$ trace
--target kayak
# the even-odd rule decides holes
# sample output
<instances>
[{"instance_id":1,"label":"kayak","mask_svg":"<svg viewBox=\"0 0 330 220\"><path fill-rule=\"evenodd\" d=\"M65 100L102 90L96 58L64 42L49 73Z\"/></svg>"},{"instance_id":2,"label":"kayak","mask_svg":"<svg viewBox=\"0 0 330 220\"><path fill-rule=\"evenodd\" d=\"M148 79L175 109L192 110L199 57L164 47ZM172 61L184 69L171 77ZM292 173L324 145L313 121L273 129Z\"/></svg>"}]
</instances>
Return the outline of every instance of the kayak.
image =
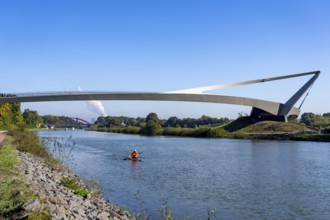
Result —
<instances>
[{"instance_id":1,"label":"kayak","mask_svg":"<svg viewBox=\"0 0 330 220\"><path fill-rule=\"evenodd\" d=\"M125 160L138 161L142 161L138 158L135 158L127 157L122 160Z\"/></svg>"}]
</instances>

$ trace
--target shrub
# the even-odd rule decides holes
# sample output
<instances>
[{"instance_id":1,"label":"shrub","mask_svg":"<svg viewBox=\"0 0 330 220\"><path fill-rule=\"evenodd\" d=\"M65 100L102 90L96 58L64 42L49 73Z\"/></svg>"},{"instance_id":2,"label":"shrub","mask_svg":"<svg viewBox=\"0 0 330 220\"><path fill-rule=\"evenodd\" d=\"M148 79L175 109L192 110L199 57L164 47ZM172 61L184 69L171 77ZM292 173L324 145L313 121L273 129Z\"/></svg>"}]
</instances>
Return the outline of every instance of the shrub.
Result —
<instances>
[{"instance_id":1,"label":"shrub","mask_svg":"<svg viewBox=\"0 0 330 220\"><path fill-rule=\"evenodd\" d=\"M16 149L23 152L27 152L33 155L43 158L47 160L52 159L51 155L45 147L40 140L38 136L34 135L32 132L20 130L10 130L9 133L13 138L13 143L16 147Z\"/></svg>"},{"instance_id":2,"label":"shrub","mask_svg":"<svg viewBox=\"0 0 330 220\"><path fill-rule=\"evenodd\" d=\"M24 130L11 130L7 133L13 137L13 145L15 145L16 149L20 151L29 153L38 157L43 158L46 163L51 167L57 169L64 169L64 167L59 160L54 158L45 146L43 142L40 141L39 137L33 134L32 132Z\"/></svg>"},{"instance_id":3,"label":"shrub","mask_svg":"<svg viewBox=\"0 0 330 220\"><path fill-rule=\"evenodd\" d=\"M83 197L85 197L89 194L91 194L91 192L87 189L86 188L81 186L76 179L70 178L62 178L61 182L61 186L62 185L68 188L73 190L75 194L79 195Z\"/></svg>"},{"instance_id":4,"label":"shrub","mask_svg":"<svg viewBox=\"0 0 330 220\"><path fill-rule=\"evenodd\" d=\"M210 137L211 128L209 127L198 127L200 128L194 129L193 134L194 137Z\"/></svg>"},{"instance_id":5,"label":"shrub","mask_svg":"<svg viewBox=\"0 0 330 220\"><path fill-rule=\"evenodd\" d=\"M215 137L228 138L229 136L229 132L227 131L222 127L219 127L211 129L209 133L209 137L210 137L217 138Z\"/></svg>"},{"instance_id":6,"label":"shrub","mask_svg":"<svg viewBox=\"0 0 330 220\"><path fill-rule=\"evenodd\" d=\"M125 133L134 134L139 134L141 129L139 127L133 126L127 126L129 127L124 128L123 132Z\"/></svg>"},{"instance_id":7,"label":"shrub","mask_svg":"<svg viewBox=\"0 0 330 220\"><path fill-rule=\"evenodd\" d=\"M168 127L163 129L163 133L161 134L165 135L174 136L179 136L181 132L181 128L180 127L176 128L172 127Z\"/></svg>"}]
</instances>

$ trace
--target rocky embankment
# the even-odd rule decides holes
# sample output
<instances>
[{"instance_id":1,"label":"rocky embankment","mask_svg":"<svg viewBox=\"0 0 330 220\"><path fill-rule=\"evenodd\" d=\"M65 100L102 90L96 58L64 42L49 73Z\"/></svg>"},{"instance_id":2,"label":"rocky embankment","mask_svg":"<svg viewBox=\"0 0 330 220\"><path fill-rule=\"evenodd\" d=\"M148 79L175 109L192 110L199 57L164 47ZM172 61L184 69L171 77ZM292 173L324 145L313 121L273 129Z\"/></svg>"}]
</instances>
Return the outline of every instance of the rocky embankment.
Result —
<instances>
[{"instance_id":1,"label":"rocky embankment","mask_svg":"<svg viewBox=\"0 0 330 220\"><path fill-rule=\"evenodd\" d=\"M32 189L37 196L42 199L43 203L47 205L47 208L54 219L101 219L99 220L108 219L134 219L129 212L123 210L113 204L109 201L105 201L101 196L88 196L84 198L76 194L71 190L65 187L60 184L62 178L66 177L69 178L78 178L74 174L68 171L59 171L51 169L45 164L43 160L27 153L17 152L21 162L21 169ZM25 206L26 209L37 210L42 208L40 202L37 200L30 200Z\"/></svg>"}]
</instances>

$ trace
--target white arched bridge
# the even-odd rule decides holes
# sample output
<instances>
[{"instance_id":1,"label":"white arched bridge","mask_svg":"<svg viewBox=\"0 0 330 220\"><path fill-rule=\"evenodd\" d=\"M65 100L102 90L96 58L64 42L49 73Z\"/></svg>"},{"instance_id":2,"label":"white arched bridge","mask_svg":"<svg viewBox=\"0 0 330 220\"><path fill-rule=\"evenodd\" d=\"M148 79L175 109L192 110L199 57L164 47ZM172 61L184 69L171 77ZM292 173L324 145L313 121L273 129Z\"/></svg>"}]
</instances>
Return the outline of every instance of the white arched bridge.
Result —
<instances>
[{"instance_id":1,"label":"white arched bridge","mask_svg":"<svg viewBox=\"0 0 330 220\"><path fill-rule=\"evenodd\" d=\"M311 87L320 74L320 71L309 72L269 78L260 79L229 84L224 84L170 92L161 93L153 92L84 92L80 91L74 92L61 92L29 93L3 94L0 98L0 103L31 102L56 101L71 101L94 100L137 100L160 101L179 101L196 102L219 103L248 106L252 106L252 109L250 117L262 120L273 120L286 121L288 117L297 117L300 113L300 108L294 107L297 102ZM281 103L244 97L218 95L216 94L205 94L206 91L216 90L231 87L272 81L298 77L308 75L313 75L287 102Z\"/></svg>"}]
</instances>

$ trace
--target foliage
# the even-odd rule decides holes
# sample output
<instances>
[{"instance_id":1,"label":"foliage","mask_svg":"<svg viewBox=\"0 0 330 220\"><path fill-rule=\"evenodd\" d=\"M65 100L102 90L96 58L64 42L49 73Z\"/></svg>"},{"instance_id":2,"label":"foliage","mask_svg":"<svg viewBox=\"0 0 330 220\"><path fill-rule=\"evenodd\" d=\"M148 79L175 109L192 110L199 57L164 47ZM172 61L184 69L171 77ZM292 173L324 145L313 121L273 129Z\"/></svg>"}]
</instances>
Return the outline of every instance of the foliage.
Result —
<instances>
[{"instance_id":1,"label":"foliage","mask_svg":"<svg viewBox=\"0 0 330 220\"><path fill-rule=\"evenodd\" d=\"M30 131L10 130L8 134L12 136L13 136L14 140L13 142L17 149L18 150L23 152L27 152L39 157L43 158L47 158L51 157L49 153L44 147L40 141L38 137L31 132Z\"/></svg>"},{"instance_id":2,"label":"foliage","mask_svg":"<svg viewBox=\"0 0 330 220\"><path fill-rule=\"evenodd\" d=\"M44 159L47 164L52 167L58 169L62 169L63 167L61 163L51 155L51 154L40 140L38 136L34 135L32 132L28 131L15 129L16 130L11 130L7 133L13 137L13 144L15 145L16 149L23 152L27 152L31 154L39 157Z\"/></svg>"},{"instance_id":3,"label":"foliage","mask_svg":"<svg viewBox=\"0 0 330 220\"><path fill-rule=\"evenodd\" d=\"M330 126L329 126L325 128L324 128L322 132L322 133L326 134L330 134Z\"/></svg>"},{"instance_id":4,"label":"foliage","mask_svg":"<svg viewBox=\"0 0 330 220\"><path fill-rule=\"evenodd\" d=\"M141 129L141 128L134 126L127 126L129 127L125 127L123 131L124 133L131 134L139 134Z\"/></svg>"},{"instance_id":5,"label":"foliage","mask_svg":"<svg viewBox=\"0 0 330 220\"><path fill-rule=\"evenodd\" d=\"M171 136L180 136L182 128L181 127L177 128L173 127L167 127L163 129L162 135Z\"/></svg>"},{"instance_id":6,"label":"foliage","mask_svg":"<svg viewBox=\"0 0 330 220\"><path fill-rule=\"evenodd\" d=\"M293 135L292 137L288 138L289 140L302 141L309 141L326 142L330 142L330 135L328 134L299 134L297 135Z\"/></svg>"},{"instance_id":7,"label":"foliage","mask_svg":"<svg viewBox=\"0 0 330 220\"><path fill-rule=\"evenodd\" d=\"M18 126L24 126L25 123L21 113L20 110L20 103L2 103L4 104L0 104L0 129L9 129Z\"/></svg>"},{"instance_id":8,"label":"foliage","mask_svg":"<svg viewBox=\"0 0 330 220\"><path fill-rule=\"evenodd\" d=\"M191 128L195 128L200 126L215 125L217 126L226 124L230 122L230 119L226 118L222 118L218 119L203 115L202 117L198 119L194 119L190 118L179 119L176 117L171 117L164 123L164 127L178 127Z\"/></svg>"},{"instance_id":9,"label":"foliage","mask_svg":"<svg viewBox=\"0 0 330 220\"><path fill-rule=\"evenodd\" d=\"M48 115L44 115L46 116L42 116L43 124L45 127L49 127L53 126L56 128L66 128L70 127L81 128L85 128L86 126L86 125L78 121L73 118L64 116L58 116Z\"/></svg>"},{"instance_id":10,"label":"foliage","mask_svg":"<svg viewBox=\"0 0 330 220\"><path fill-rule=\"evenodd\" d=\"M145 123L145 119L143 118L139 118L139 117L135 119L135 118L121 116L119 117L107 116L105 117L101 116L103 117L98 117L94 124L95 125L100 128L101 127L108 127L129 126L134 126L132 127L140 126L141 123Z\"/></svg>"},{"instance_id":11,"label":"foliage","mask_svg":"<svg viewBox=\"0 0 330 220\"><path fill-rule=\"evenodd\" d=\"M12 144L13 139L7 136L6 141L7 142L4 146L0 148L0 218L11 219L21 219L21 216L27 215L29 219L50 219L50 215L46 212L42 210L37 213L25 213L20 210L21 205L31 199L35 198L35 196L29 189L24 178L20 173L20 171L18 167L19 161L17 157L15 148Z\"/></svg>"},{"instance_id":12,"label":"foliage","mask_svg":"<svg viewBox=\"0 0 330 220\"><path fill-rule=\"evenodd\" d=\"M140 219L147 220L151 219L150 214L148 212L147 208L146 208L143 200L142 199L141 195L139 191L137 191L137 194L136 192L135 197L137 201L139 206L140 206L140 210L144 211L143 212L143 216L142 217L139 213L135 215L136 219Z\"/></svg>"},{"instance_id":13,"label":"foliage","mask_svg":"<svg viewBox=\"0 0 330 220\"><path fill-rule=\"evenodd\" d=\"M10 111L11 111L10 105L9 103L5 103L0 105L0 127L3 128L7 128L10 124L10 113L11 115Z\"/></svg>"},{"instance_id":14,"label":"foliage","mask_svg":"<svg viewBox=\"0 0 330 220\"><path fill-rule=\"evenodd\" d=\"M88 194L92 194L91 193L86 187L82 187L79 183L77 179L69 178L68 178L64 177L66 178L62 178L60 184L68 188L73 190L75 194L79 195L83 197L86 197Z\"/></svg>"},{"instance_id":15,"label":"foliage","mask_svg":"<svg viewBox=\"0 0 330 220\"><path fill-rule=\"evenodd\" d=\"M96 122L92 125L90 129L95 130L106 132L125 133L135 134L154 135L171 135L175 136L208 137L216 137L215 133L211 131L214 129L209 126L212 125L222 125L231 121L227 118L223 118L219 119L203 115L200 119L194 119L188 118L180 119L176 117L171 117L167 120L160 120L156 113L149 113L145 119L141 118L135 118L137 119L126 117L113 117L109 116L105 117L99 117Z\"/></svg>"},{"instance_id":16,"label":"foliage","mask_svg":"<svg viewBox=\"0 0 330 220\"><path fill-rule=\"evenodd\" d=\"M188 137L197 137L214 138L257 139L291 140L329 141L329 137L325 135L330 132L329 126L323 127L319 130L324 135L308 134L303 134L313 132L313 130L304 126L304 125L296 120L291 119L288 123L272 121L267 121L255 122L248 117L241 117L227 125L214 127L209 125L201 126L199 124L193 128L188 127L187 125L191 126L191 121L184 119L179 119L176 117L170 117L167 121L159 120L157 114L151 113L145 118L146 123L141 123L137 126L114 126L110 127L94 125L94 129L99 131L136 134L157 135L177 136ZM200 118L198 123L205 122L209 117L205 116ZM317 122L318 117L312 116L312 119ZM327 114L324 114L324 118L330 119ZM105 119L104 117L100 117L99 122ZM184 122L184 127L178 124Z\"/></svg>"},{"instance_id":17,"label":"foliage","mask_svg":"<svg viewBox=\"0 0 330 220\"><path fill-rule=\"evenodd\" d=\"M230 134L228 133L230 132L226 131L223 127L219 127L212 129L210 132L209 137L215 138L216 137L228 138Z\"/></svg>"},{"instance_id":18,"label":"foliage","mask_svg":"<svg viewBox=\"0 0 330 220\"><path fill-rule=\"evenodd\" d=\"M57 161L58 160L60 164L68 165L71 162L72 158L72 152L76 143L73 139L71 135L68 139L60 138L61 139L55 138L47 138L43 139L44 143L43 142L44 147L46 145L51 152L52 157L55 157Z\"/></svg>"},{"instance_id":19,"label":"foliage","mask_svg":"<svg viewBox=\"0 0 330 220\"><path fill-rule=\"evenodd\" d=\"M41 126L42 122L42 118L39 116L37 111L32 111L28 109L25 109L23 113L23 116L26 122L27 127L32 128L39 128Z\"/></svg>"},{"instance_id":20,"label":"foliage","mask_svg":"<svg viewBox=\"0 0 330 220\"><path fill-rule=\"evenodd\" d=\"M322 127L330 124L330 116L329 118L330 113L326 113L322 115L318 114L310 113L311 112L307 113L303 113L301 116L300 122L303 123L308 126L313 127Z\"/></svg>"},{"instance_id":21,"label":"foliage","mask_svg":"<svg viewBox=\"0 0 330 220\"><path fill-rule=\"evenodd\" d=\"M222 118L218 119L203 115L201 118L197 119L188 118L180 119L174 116L170 117L169 119L165 120L158 119L157 113L151 113L145 118L141 118L139 117L135 119L133 118L121 116L119 117L114 117L110 116L104 117L99 117L94 124L98 129L105 127L109 128L110 127L130 126L137 127L142 127L148 121L152 121L157 122L164 128L172 127L195 128L201 126L206 126L210 125L217 126L226 124L230 122L231 120L227 118ZM95 130L95 127L92 128Z\"/></svg>"},{"instance_id":22,"label":"foliage","mask_svg":"<svg viewBox=\"0 0 330 220\"><path fill-rule=\"evenodd\" d=\"M161 200L162 204L160 212L161 216L160 217L161 220L173 220L174 217L173 214L172 210L169 210L168 207L168 199L166 198L164 193L162 193L162 195Z\"/></svg>"},{"instance_id":23,"label":"foliage","mask_svg":"<svg viewBox=\"0 0 330 220\"><path fill-rule=\"evenodd\" d=\"M161 134L161 125L160 125L158 117L156 113L149 113L146 119L146 124L145 126L141 131L142 134L153 135Z\"/></svg>"}]
</instances>

